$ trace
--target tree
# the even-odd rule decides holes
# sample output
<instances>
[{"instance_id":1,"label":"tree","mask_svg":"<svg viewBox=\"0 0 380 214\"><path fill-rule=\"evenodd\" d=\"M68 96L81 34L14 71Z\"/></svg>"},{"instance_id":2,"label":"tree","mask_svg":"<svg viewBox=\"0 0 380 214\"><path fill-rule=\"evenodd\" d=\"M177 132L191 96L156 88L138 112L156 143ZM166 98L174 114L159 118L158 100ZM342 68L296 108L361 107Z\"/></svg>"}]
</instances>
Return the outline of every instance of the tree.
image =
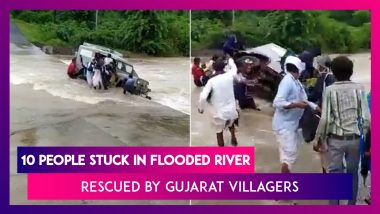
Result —
<instances>
[{"instance_id":1,"label":"tree","mask_svg":"<svg viewBox=\"0 0 380 214\"><path fill-rule=\"evenodd\" d=\"M369 23L370 21L370 11L366 10L357 10L359 11L355 11L352 16L353 20L353 25L357 26L361 26L366 23Z\"/></svg>"},{"instance_id":2,"label":"tree","mask_svg":"<svg viewBox=\"0 0 380 214\"><path fill-rule=\"evenodd\" d=\"M153 55L157 55L162 53L168 50L169 48L168 44L165 41L168 31L167 24L163 20L161 16L160 11L144 10L140 10L136 11L127 11L125 14L127 20L123 22L120 28L123 35L122 42L124 46L133 51L142 52Z\"/></svg>"}]
</instances>

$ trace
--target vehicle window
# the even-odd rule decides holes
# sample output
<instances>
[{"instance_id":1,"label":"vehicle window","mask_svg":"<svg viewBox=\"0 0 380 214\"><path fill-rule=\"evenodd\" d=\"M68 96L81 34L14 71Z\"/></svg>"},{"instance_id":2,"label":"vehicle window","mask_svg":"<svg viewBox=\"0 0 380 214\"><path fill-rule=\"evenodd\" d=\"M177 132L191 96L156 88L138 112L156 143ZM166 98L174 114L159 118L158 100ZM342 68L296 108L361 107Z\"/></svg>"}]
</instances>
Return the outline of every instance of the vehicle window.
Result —
<instances>
[{"instance_id":1,"label":"vehicle window","mask_svg":"<svg viewBox=\"0 0 380 214\"><path fill-rule=\"evenodd\" d=\"M117 68L120 70L122 70L123 66L124 65L120 62L117 63Z\"/></svg>"},{"instance_id":2,"label":"vehicle window","mask_svg":"<svg viewBox=\"0 0 380 214\"><path fill-rule=\"evenodd\" d=\"M93 57L93 52L89 50L83 49L81 49L79 54L84 57L91 58Z\"/></svg>"},{"instance_id":3,"label":"vehicle window","mask_svg":"<svg viewBox=\"0 0 380 214\"><path fill-rule=\"evenodd\" d=\"M125 65L125 70L129 73L131 73L133 71L133 67L128 65Z\"/></svg>"}]
</instances>

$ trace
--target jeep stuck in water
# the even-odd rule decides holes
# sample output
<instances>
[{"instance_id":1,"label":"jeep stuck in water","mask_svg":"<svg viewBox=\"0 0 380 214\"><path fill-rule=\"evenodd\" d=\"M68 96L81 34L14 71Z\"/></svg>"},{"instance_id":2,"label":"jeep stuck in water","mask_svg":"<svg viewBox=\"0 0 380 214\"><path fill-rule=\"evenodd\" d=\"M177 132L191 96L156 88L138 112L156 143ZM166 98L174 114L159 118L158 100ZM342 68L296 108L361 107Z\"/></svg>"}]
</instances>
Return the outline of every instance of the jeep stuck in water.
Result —
<instances>
[{"instance_id":1,"label":"jeep stuck in water","mask_svg":"<svg viewBox=\"0 0 380 214\"><path fill-rule=\"evenodd\" d=\"M109 70L111 70L114 77L109 81L109 86L122 87L127 80L127 79L132 77L136 80L134 83L134 89L132 94L142 96L150 100L151 98L148 94L151 90L149 87L149 82L139 77L134 68L133 65L130 64L124 59L122 54L114 50L98 45L87 43L85 42L81 45L80 45L75 55L75 71L82 74L78 77L81 79L86 79L87 66L94 58L96 54L103 58L110 56L112 60L111 67Z\"/></svg>"},{"instance_id":2,"label":"jeep stuck in water","mask_svg":"<svg viewBox=\"0 0 380 214\"><path fill-rule=\"evenodd\" d=\"M283 66L287 56L296 54L289 49L287 49L273 43L269 43L264 45L246 49L235 54L234 58L235 62L242 61L249 58L254 64L252 71L247 77L248 80L256 80L254 84L247 84L246 89L246 96L256 96L271 101L273 100L277 92L278 86L285 74ZM304 50L298 57L304 62L306 66L311 63L311 75L306 78L299 79L308 91L314 86L308 82L314 83L316 80L315 68L313 66L313 61L315 57L321 54L319 49ZM308 58L305 57L306 54Z\"/></svg>"}]
</instances>

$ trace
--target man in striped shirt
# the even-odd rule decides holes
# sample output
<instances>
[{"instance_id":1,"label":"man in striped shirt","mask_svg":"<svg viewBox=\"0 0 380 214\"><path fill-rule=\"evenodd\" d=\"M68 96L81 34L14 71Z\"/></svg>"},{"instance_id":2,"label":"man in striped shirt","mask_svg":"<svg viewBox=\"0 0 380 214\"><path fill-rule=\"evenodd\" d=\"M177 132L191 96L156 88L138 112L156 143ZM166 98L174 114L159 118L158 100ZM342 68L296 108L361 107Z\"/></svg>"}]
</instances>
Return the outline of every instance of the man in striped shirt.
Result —
<instances>
[{"instance_id":1,"label":"man in striped shirt","mask_svg":"<svg viewBox=\"0 0 380 214\"><path fill-rule=\"evenodd\" d=\"M353 198L347 203L351 205L356 204L358 188L359 147L361 131L361 127L365 134L370 125L370 117L368 105L365 95L364 87L357 83L350 81L353 71L353 62L345 56L339 56L334 59L331 64L332 71L337 81L333 84L327 87L323 97L322 106L322 111L321 120L317 130L317 136L320 136L323 140L327 140L328 148L328 154L331 161L328 168L329 173L344 173L343 160L345 157L347 173L352 173L353 177ZM337 206L339 202L337 199L329 203Z\"/></svg>"}]
</instances>

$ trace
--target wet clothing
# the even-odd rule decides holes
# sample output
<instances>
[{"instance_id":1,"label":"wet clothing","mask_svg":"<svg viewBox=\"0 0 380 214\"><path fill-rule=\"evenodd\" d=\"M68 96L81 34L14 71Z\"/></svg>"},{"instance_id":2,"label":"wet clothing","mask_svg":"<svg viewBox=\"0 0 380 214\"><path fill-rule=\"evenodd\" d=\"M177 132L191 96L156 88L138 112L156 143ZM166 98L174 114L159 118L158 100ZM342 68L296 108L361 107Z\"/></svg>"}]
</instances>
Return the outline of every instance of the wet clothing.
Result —
<instances>
[{"instance_id":1,"label":"wet clothing","mask_svg":"<svg viewBox=\"0 0 380 214\"><path fill-rule=\"evenodd\" d=\"M233 59L234 58L229 58L226 66L225 67L225 72L228 72L234 75L238 74L237 73L237 67Z\"/></svg>"},{"instance_id":2,"label":"wet clothing","mask_svg":"<svg viewBox=\"0 0 380 214\"><path fill-rule=\"evenodd\" d=\"M205 75L203 76L202 76L200 80L201 84L201 86L205 86L210 78L211 77Z\"/></svg>"},{"instance_id":3,"label":"wet clothing","mask_svg":"<svg viewBox=\"0 0 380 214\"><path fill-rule=\"evenodd\" d=\"M255 101L254 101L253 97L251 97L247 96L246 91L247 91L247 87L246 83L242 82L236 82L234 85L234 94L235 98L238 102L240 108L242 109L251 108L255 109L256 107Z\"/></svg>"},{"instance_id":4,"label":"wet clothing","mask_svg":"<svg viewBox=\"0 0 380 214\"><path fill-rule=\"evenodd\" d=\"M206 65L206 69L205 70L208 74L209 75L213 75L214 71L213 64L214 64L214 60L210 60L208 64Z\"/></svg>"},{"instance_id":5,"label":"wet clothing","mask_svg":"<svg viewBox=\"0 0 380 214\"><path fill-rule=\"evenodd\" d=\"M217 75L210 79L204 88L200 95L199 102L199 109L203 110L208 99L211 106L213 115L216 129L216 133L221 133L225 127L231 127L233 123L238 117L238 113L236 109L236 104L233 89L233 85L235 77L230 73L223 73Z\"/></svg>"},{"instance_id":6,"label":"wet clothing","mask_svg":"<svg viewBox=\"0 0 380 214\"><path fill-rule=\"evenodd\" d=\"M110 85L110 81L112 77L113 73L113 59L109 57L106 57L104 60L104 68L105 68L104 70L105 74L104 72L104 77L105 85L108 86Z\"/></svg>"},{"instance_id":7,"label":"wet clothing","mask_svg":"<svg viewBox=\"0 0 380 214\"><path fill-rule=\"evenodd\" d=\"M128 78L124 83L123 85L124 93L127 91L132 94L135 94L136 93L135 88L136 90L135 82L136 84L136 79L134 78Z\"/></svg>"},{"instance_id":8,"label":"wet clothing","mask_svg":"<svg viewBox=\"0 0 380 214\"><path fill-rule=\"evenodd\" d=\"M111 64L109 63L113 62L113 59L109 57L106 57L104 60L104 64L105 66Z\"/></svg>"},{"instance_id":9,"label":"wet clothing","mask_svg":"<svg viewBox=\"0 0 380 214\"><path fill-rule=\"evenodd\" d=\"M295 130L291 130L283 129L275 132L277 142L279 143L279 147L280 161L281 163L285 163L287 164L289 169L293 169L292 168L298 157L298 149L303 140L302 137L301 130L299 129Z\"/></svg>"},{"instance_id":10,"label":"wet clothing","mask_svg":"<svg viewBox=\"0 0 380 214\"><path fill-rule=\"evenodd\" d=\"M192 72L194 84L198 87L202 87L203 85L201 81L201 79L204 75L204 73L202 69L197 65L193 64L192 68Z\"/></svg>"},{"instance_id":11,"label":"wet clothing","mask_svg":"<svg viewBox=\"0 0 380 214\"><path fill-rule=\"evenodd\" d=\"M76 66L74 62L71 62L69 66L68 65L67 74L70 78L76 78L75 72L76 74Z\"/></svg>"},{"instance_id":12,"label":"wet clothing","mask_svg":"<svg viewBox=\"0 0 380 214\"><path fill-rule=\"evenodd\" d=\"M94 66L92 62L89 62L87 67L86 74L86 79L89 86L91 87L93 83L94 70Z\"/></svg>"},{"instance_id":13,"label":"wet clothing","mask_svg":"<svg viewBox=\"0 0 380 214\"><path fill-rule=\"evenodd\" d=\"M101 71L101 76L104 90L108 90L108 87L110 83L111 73L104 68L102 68Z\"/></svg>"},{"instance_id":14,"label":"wet clothing","mask_svg":"<svg viewBox=\"0 0 380 214\"><path fill-rule=\"evenodd\" d=\"M234 86L234 94L235 98L238 102L241 109L247 108L246 101L246 84L242 83L235 83Z\"/></svg>"},{"instance_id":15,"label":"wet clothing","mask_svg":"<svg viewBox=\"0 0 380 214\"><path fill-rule=\"evenodd\" d=\"M104 89L104 87L101 71L99 68L94 68L94 72L92 84L94 88L100 89L100 88Z\"/></svg>"}]
</instances>

